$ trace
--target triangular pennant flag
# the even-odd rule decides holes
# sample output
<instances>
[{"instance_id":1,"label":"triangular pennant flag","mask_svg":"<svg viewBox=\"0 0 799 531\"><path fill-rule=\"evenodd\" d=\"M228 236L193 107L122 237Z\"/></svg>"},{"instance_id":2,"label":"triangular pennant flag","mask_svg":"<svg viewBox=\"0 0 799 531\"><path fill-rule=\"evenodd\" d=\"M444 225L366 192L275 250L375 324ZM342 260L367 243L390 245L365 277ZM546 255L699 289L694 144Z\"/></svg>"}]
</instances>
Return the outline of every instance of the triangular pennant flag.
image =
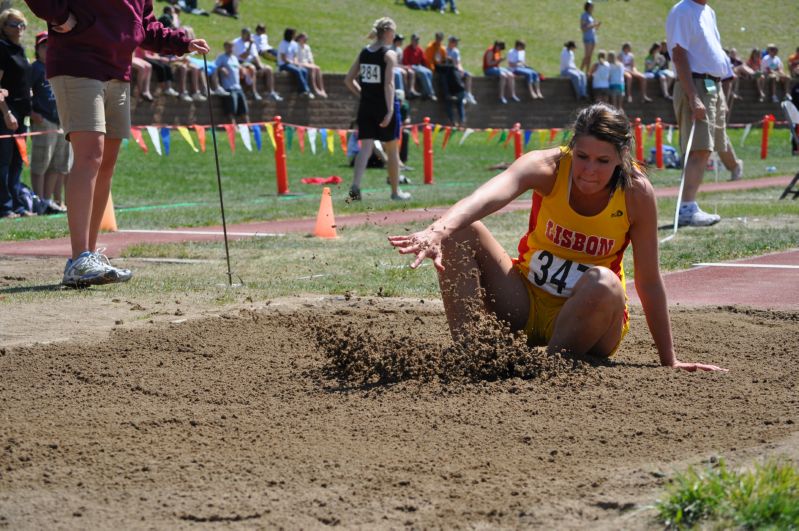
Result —
<instances>
[{"instance_id":1,"label":"triangular pennant flag","mask_svg":"<svg viewBox=\"0 0 799 531\"><path fill-rule=\"evenodd\" d=\"M232 153L235 153L235 147L236 149L235 140L235 126L232 124L224 124L223 126L227 134L228 139L230 147Z\"/></svg>"},{"instance_id":2,"label":"triangular pennant flag","mask_svg":"<svg viewBox=\"0 0 799 531\"><path fill-rule=\"evenodd\" d=\"M131 128L131 134L139 147L146 153L147 153L149 149L142 137L140 129L136 128Z\"/></svg>"},{"instance_id":3,"label":"triangular pennant flag","mask_svg":"<svg viewBox=\"0 0 799 531\"><path fill-rule=\"evenodd\" d=\"M294 136L295 128L290 126L285 127L286 137L286 147L289 151L292 149Z\"/></svg>"},{"instance_id":4,"label":"triangular pennant flag","mask_svg":"<svg viewBox=\"0 0 799 531\"><path fill-rule=\"evenodd\" d=\"M473 133L474 133L474 129L468 128L464 131L464 132L459 142L459 146L463 144L468 137Z\"/></svg>"},{"instance_id":5,"label":"triangular pennant flag","mask_svg":"<svg viewBox=\"0 0 799 531\"><path fill-rule=\"evenodd\" d=\"M525 148L526 148L530 141L532 134L532 130L528 129L524 131L524 141L523 143Z\"/></svg>"},{"instance_id":6,"label":"triangular pennant flag","mask_svg":"<svg viewBox=\"0 0 799 531\"><path fill-rule=\"evenodd\" d=\"M570 135L571 131L568 129L564 129L563 132L561 140L561 144L565 144Z\"/></svg>"},{"instance_id":7,"label":"triangular pennant flag","mask_svg":"<svg viewBox=\"0 0 799 531\"><path fill-rule=\"evenodd\" d=\"M509 135L507 131L503 129L501 132L499 139L497 143L499 144L503 144L503 147L507 147L507 146L509 142L513 135Z\"/></svg>"},{"instance_id":8,"label":"triangular pennant flag","mask_svg":"<svg viewBox=\"0 0 799 531\"><path fill-rule=\"evenodd\" d=\"M316 154L316 141L318 130L315 128L308 128L308 138L311 150L313 154Z\"/></svg>"},{"instance_id":9,"label":"triangular pennant flag","mask_svg":"<svg viewBox=\"0 0 799 531\"><path fill-rule=\"evenodd\" d=\"M187 127L183 126L178 126L177 129L182 138L190 145L191 149L195 152L199 151L195 145L189 131Z\"/></svg>"},{"instance_id":10,"label":"triangular pennant flag","mask_svg":"<svg viewBox=\"0 0 799 531\"><path fill-rule=\"evenodd\" d=\"M123 138L122 141L121 145L122 149L126 149L128 146L129 142L128 138Z\"/></svg>"},{"instance_id":11,"label":"triangular pennant flag","mask_svg":"<svg viewBox=\"0 0 799 531\"><path fill-rule=\"evenodd\" d=\"M431 138L432 144L435 144L437 136L440 131L442 127L440 124L435 124L435 125L433 129L432 136Z\"/></svg>"},{"instance_id":12,"label":"triangular pennant flag","mask_svg":"<svg viewBox=\"0 0 799 531\"><path fill-rule=\"evenodd\" d=\"M30 165L28 157L27 148L27 136L15 136L14 138L18 148L21 157L26 167Z\"/></svg>"},{"instance_id":13,"label":"triangular pennant flag","mask_svg":"<svg viewBox=\"0 0 799 531\"><path fill-rule=\"evenodd\" d=\"M198 137L198 141L200 145L200 150L204 153L206 150L206 134L205 127L201 125L195 125L194 128L196 133Z\"/></svg>"},{"instance_id":14,"label":"triangular pennant flag","mask_svg":"<svg viewBox=\"0 0 799 531\"><path fill-rule=\"evenodd\" d=\"M334 153L335 138L334 137L333 132L331 129L330 131L326 131L327 135L326 136L326 142L328 151L332 154Z\"/></svg>"},{"instance_id":15,"label":"triangular pennant flag","mask_svg":"<svg viewBox=\"0 0 799 531\"><path fill-rule=\"evenodd\" d=\"M489 142L497 135L499 131L492 128L488 128L490 129L487 129L488 135L487 142Z\"/></svg>"},{"instance_id":16,"label":"triangular pennant flag","mask_svg":"<svg viewBox=\"0 0 799 531\"><path fill-rule=\"evenodd\" d=\"M250 131L248 126L244 124L238 124L238 131L241 137L245 147L248 151L252 152L252 144L250 135Z\"/></svg>"},{"instance_id":17,"label":"triangular pennant flag","mask_svg":"<svg viewBox=\"0 0 799 531\"><path fill-rule=\"evenodd\" d=\"M419 137L418 126L416 125L412 125L410 133L411 133L411 137L413 141L416 146L419 146Z\"/></svg>"},{"instance_id":18,"label":"triangular pennant flag","mask_svg":"<svg viewBox=\"0 0 799 531\"><path fill-rule=\"evenodd\" d=\"M557 133L560 130L556 128L551 128L550 131L550 137L549 141L552 142L555 140Z\"/></svg>"},{"instance_id":19,"label":"triangular pennant flag","mask_svg":"<svg viewBox=\"0 0 799 531\"><path fill-rule=\"evenodd\" d=\"M162 155L162 151L161 146L160 139L157 128L153 126L147 126L146 129L150 137L156 151L158 155Z\"/></svg>"},{"instance_id":20,"label":"triangular pennant flag","mask_svg":"<svg viewBox=\"0 0 799 531\"><path fill-rule=\"evenodd\" d=\"M443 151L446 147L452 133L452 128L453 127L447 126L444 133L444 137L442 141L442 149Z\"/></svg>"},{"instance_id":21,"label":"triangular pennant flag","mask_svg":"<svg viewBox=\"0 0 799 531\"><path fill-rule=\"evenodd\" d=\"M276 149L276 142L275 138L274 125L270 122L269 121L266 125L267 133L270 139L270 141L273 147L273 149Z\"/></svg>"},{"instance_id":22,"label":"triangular pennant flag","mask_svg":"<svg viewBox=\"0 0 799 531\"><path fill-rule=\"evenodd\" d=\"M261 128L259 124L251 125L251 128L256 147L258 151L262 151L262 139Z\"/></svg>"},{"instance_id":23,"label":"triangular pennant flag","mask_svg":"<svg viewBox=\"0 0 799 531\"><path fill-rule=\"evenodd\" d=\"M305 133L306 131L304 127L298 127L297 130L297 134L299 147L301 153L304 153L305 145Z\"/></svg>"},{"instance_id":24,"label":"triangular pennant flag","mask_svg":"<svg viewBox=\"0 0 799 531\"><path fill-rule=\"evenodd\" d=\"M319 128L319 132L321 140L322 149L324 150L327 145L327 129L323 128Z\"/></svg>"},{"instance_id":25,"label":"triangular pennant flag","mask_svg":"<svg viewBox=\"0 0 799 531\"><path fill-rule=\"evenodd\" d=\"M666 143L671 144L673 137L673 132L674 128L673 125L669 125L666 138Z\"/></svg>"},{"instance_id":26,"label":"triangular pennant flag","mask_svg":"<svg viewBox=\"0 0 799 531\"><path fill-rule=\"evenodd\" d=\"M346 155L348 150L347 149L347 132L344 130L339 129L338 132L339 139L342 152ZM401 140L401 135L400 138Z\"/></svg>"},{"instance_id":27,"label":"triangular pennant flag","mask_svg":"<svg viewBox=\"0 0 799 531\"><path fill-rule=\"evenodd\" d=\"M746 140L746 139L750 133L752 128L752 124L750 123L745 126L742 136L741 141L741 147L743 147Z\"/></svg>"},{"instance_id":28,"label":"triangular pennant flag","mask_svg":"<svg viewBox=\"0 0 799 531\"><path fill-rule=\"evenodd\" d=\"M547 136L548 132L547 131L542 129L543 130L538 130L539 142L540 146L542 147L547 144L546 143Z\"/></svg>"},{"instance_id":29,"label":"triangular pennant flag","mask_svg":"<svg viewBox=\"0 0 799 531\"><path fill-rule=\"evenodd\" d=\"M160 130L160 134L162 141L165 155L169 155L171 147L171 135L169 127L162 127Z\"/></svg>"}]
</instances>

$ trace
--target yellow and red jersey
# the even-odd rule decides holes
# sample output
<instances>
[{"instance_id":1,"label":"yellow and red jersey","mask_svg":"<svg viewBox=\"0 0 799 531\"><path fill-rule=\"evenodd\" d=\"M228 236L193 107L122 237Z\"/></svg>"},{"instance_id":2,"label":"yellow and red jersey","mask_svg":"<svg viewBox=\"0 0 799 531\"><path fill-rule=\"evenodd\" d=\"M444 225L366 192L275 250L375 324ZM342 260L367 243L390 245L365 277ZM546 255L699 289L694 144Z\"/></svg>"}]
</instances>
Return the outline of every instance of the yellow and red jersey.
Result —
<instances>
[{"instance_id":1,"label":"yellow and red jersey","mask_svg":"<svg viewBox=\"0 0 799 531\"><path fill-rule=\"evenodd\" d=\"M574 211L569 202L572 155L570 149L563 147L554 187L547 196L534 191L528 231L519 242L517 265L526 278L535 286L555 296L566 297L571 295L573 286L590 267L603 266L614 272L625 287L625 277L622 261L624 252L630 241L629 232L630 224L626 206L624 190L617 186L606 207L598 215L584 216Z\"/></svg>"}]
</instances>

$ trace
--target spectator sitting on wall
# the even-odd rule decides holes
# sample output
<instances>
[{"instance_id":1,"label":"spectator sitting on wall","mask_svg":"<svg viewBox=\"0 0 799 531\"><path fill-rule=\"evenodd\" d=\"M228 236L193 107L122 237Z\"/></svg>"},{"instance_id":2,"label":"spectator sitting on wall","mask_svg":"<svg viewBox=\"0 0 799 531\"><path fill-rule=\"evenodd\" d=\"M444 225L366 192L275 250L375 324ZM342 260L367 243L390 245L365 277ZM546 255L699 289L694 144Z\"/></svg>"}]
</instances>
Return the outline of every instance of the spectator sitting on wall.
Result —
<instances>
[{"instance_id":1,"label":"spectator sitting on wall","mask_svg":"<svg viewBox=\"0 0 799 531\"><path fill-rule=\"evenodd\" d=\"M179 27L175 25L175 19L174 10L172 6L165 6L163 9L163 14L157 19L164 27L169 28L175 28Z\"/></svg>"},{"instance_id":2,"label":"spectator sitting on wall","mask_svg":"<svg viewBox=\"0 0 799 531\"><path fill-rule=\"evenodd\" d=\"M532 99L543 99L540 86L540 74L526 64L526 46L525 41L517 40L513 49L508 54L508 66L513 73L526 79L530 95Z\"/></svg>"},{"instance_id":3,"label":"spectator sitting on wall","mask_svg":"<svg viewBox=\"0 0 799 531\"><path fill-rule=\"evenodd\" d=\"M411 37L411 42L403 51L402 61L404 65L412 68L416 74L421 86L423 96L437 102L437 98L433 88L432 77L432 71L426 63L424 52L419 45L419 36L414 33Z\"/></svg>"},{"instance_id":4,"label":"spectator sitting on wall","mask_svg":"<svg viewBox=\"0 0 799 531\"><path fill-rule=\"evenodd\" d=\"M762 58L761 69L766 79L771 84L772 101L776 103L780 101L777 95L777 84L782 82L784 89L786 100L790 99L790 77L784 72L782 61L777 55L778 51L777 45L772 44L767 45L767 54Z\"/></svg>"},{"instance_id":5,"label":"spectator sitting on wall","mask_svg":"<svg viewBox=\"0 0 799 531\"><path fill-rule=\"evenodd\" d=\"M500 65L505 59L502 55L502 51L506 49L504 41L494 41L493 45L487 48L483 56L483 68L484 76L489 77L499 77L499 86L500 102L507 105L507 100L506 95L509 90L512 100L518 102L520 101L515 92L515 80L513 72L509 69Z\"/></svg>"},{"instance_id":6,"label":"spectator sitting on wall","mask_svg":"<svg viewBox=\"0 0 799 531\"><path fill-rule=\"evenodd\" d=\"M611 105L621 110L623 107L625 87L624 76L624 66L617 58L615 52L608 52L609 76L609 93Z\"/></svg>"},{"instance_id":7,"label":"spectator sitting on wall","mask_svg":"<svg viewBox=\"0 0 799 531\"><path fill-rule=\"evenodd\" d=\"M461 58L461 54L458 47L459 39L454 36L450 36L448 40L447 51L447 55L448 59L460 73L464 83L465 91L465 98L466 102L473 105L477 105L477 101L473 95L472 90L472 81L473 77L471 73L463 68Z\"/></svg>"},{"instance_id":8,"label":"spectator sitting on wall","mask_svg":"<svg viewBox=\"0 0 799 531\"><path fill-rule=\"evenodd\" d=\"M257 24L255 30L255 34L254 39L258 54L262 59L266 59L272 61L276 61L277 54L277 50L270 45L268 38L266 24Z\"/></svg>"},{"instance_id":9,"label":"spectator sitting on wall","mask_svg":"<svg viewBox=\"0 0 799 531\"><path fill-rule=\"evenodd\" d=\"M218 56L215 62L218 70L220 83L223 89L230 94L223 100L226 113L230 123L236 123L236 117L241 117L245 123L249 123L248 106L240 82L240 76L239 71L240 65L236 56L233 51L233 43L227 40L224 44L224 52Z\"/></svg>"},{"instance_id":10,"label":"spectator sitting on wall","mask_svg":"<svg viewBox=\"0 0 799 531\"><path fill-rule=\"evenodd\" d=\"M574 41L567 41L561 53L560 68L560 75L564 77L568 77L571 81L578 99L588 99L587 86L587 76L583 71L577 68L574 58L574 52L576 45Z\"/></svg>"},{"instance_id":11,"label":"spectator sitting on wall","mask_svg":"<svg viewBox=\"0 0 799 531\"><path fill-rule=\"evenodd\" d=\"M760 50L757 48L753 48L747 61L746 64L752 71L754 76L759 94L758 101L763 103L765 100L765 82L761 66L762 63Z\"/></svg>"},{"instance_id":12,"label":"spectator sitting on wall","mask_svg":"<svg viewBox=\"0 0 799 531\"><path fill-rule=\"evenodd\" d=\"M643 101L648 102L653 101L647 95L647 86L646 77L635 66L634 59L634 55L631 50L631 43L624 43L618 57L625 68L625 77L628 102L632 103L632 83L633 79L639 80Z\"/></svg>"},{"instance_id":13,"label":"spectator sitting on wall","mask_svg":"<svg viewBox=\"0 0 799 531\"><path fill-rule=\"evenodd\" d=\"M424 51L424 57L427 64L431 71L435 72L437 66L444 64L446 62L447 56L446 50L443 44L444 34L443 32L436 32L434 41L430 41Z\"/></svg>"},{"instance_id":14,"label":"spectator sitting on wall","mask_svg":"<svg viewBox=\"0 0 799 531\"><path fill-rule=\"evenodd\" d=\"M799 47L797 47L795 52L788 57L788 71L790 76L795 77L799 77Z\"/></svg>"},{"instance_id":15,"label":"spectator sitting on wall","mask_svg":"<svg viewBox=\"0 0 799 531\"><path fill-rule=\"evenodd\" d=\"M71 148L60 126L55 96L45 74L45 67L48 33L43 31L36 36L36 60L32 66L32 93L31 132L47 132L51 133L32 136L31 171L31 182L34 193L44 200L48 207L45 213L57 213L67 211L62 205L62 190L71 165Z\"/></svg>"},{"instance_id":16,"label":"spectator sitting on wall","mask_svg":"<svg viewBox=\"0 0 799 531\"><path fill-rule=\"evenodd\" d=\"M398 90L404 90L407 99L421 96L421 94L415 90L415 72L411 66L403 64L403 49L404 35L397 33L390 49L396 53L398 63L395 69L395 85Z\"/></svg>"},{"instance_id":17,"label":"spectator sitting on wall","mask_svg":"<svg viewBox=\"0 0 799 531\"><path fill-rule=\"evenodd\" d=\"M610 65L606 60L606 50L599 50L597 57L597 62L591 67L590 74L594 99L597 101L606 103L609 102L610 80Z\"/></svg>"},{"instance_id":18,"label":"spectator sitting on wall","mask_svg":"<svg viewBox=\"0 0 799 531\"><path fill-rule=\"evenodd\" d=\"M653 43L649 50L649 53L644 62L645 66L645 72L644 74L647 79L655 79L659 81L663 97L670 100L673 98L669 93L669 84L674 78L674 72L662 68L663 62L661 58L660 49L660 43Z\"/></svg>"},{"instance_id":19,"label":"spectator sitting on wall","mask_svg":"<svg viewBox=\"0 0 799 531\"><path fill-rule=\"evenodd\" d=\"M292 73L298 81L300 88L300 96L305 97L313 100L315 96L311 93L308 81L308 70L300 66L298 62L298 45L294 40L296 30L292 28L286 28L284 32L284 38L279 45L278 50L278 56L277 60L280 71L284 71Z\"/></svg>"},{"instance_id":20,"label":"spectator sitting on wall","mask_svg":"<svg viewBox=\"0 0 799 531\"><path fill-rule=\"evenodd\" d=\"M327 98L327 94L324 88L323 74L320 67L315 63L311 47L307 43L308 38L306 33L300 32L295 39L298 45L298 58L299 66L308 70L310 83L315 93L322 98Z\"/></svg>"},{"instance_id":21,"label":"spectator sitting on wall","mask_svg":"<svg viewBox=\"0 0 799 531\"><path fill-rule=\"evenodd\" d=\"M224 16L228 16L236 19L239 17L238 10L239 0L216 0L216 3L213 9L214 13Z\"/></svg>"},{"instance_id":22,"label":"spectator sitting on wall","mask_svg":"<svg viewBox=\"0 0 799 531\"><path fill-rule=\"evenodd\" d=\"M247 85L251 86L256 101L262 99L258 92L258 78L265 84L267 97L276 101L281 101L282 99L274 89L274 75L271 66L263 64L258 53L257 46L249 28L242 28L241 32L241 36L233 41L233 51L239 61L241 69L244 75Z\"/></svg>"}]
</instances>

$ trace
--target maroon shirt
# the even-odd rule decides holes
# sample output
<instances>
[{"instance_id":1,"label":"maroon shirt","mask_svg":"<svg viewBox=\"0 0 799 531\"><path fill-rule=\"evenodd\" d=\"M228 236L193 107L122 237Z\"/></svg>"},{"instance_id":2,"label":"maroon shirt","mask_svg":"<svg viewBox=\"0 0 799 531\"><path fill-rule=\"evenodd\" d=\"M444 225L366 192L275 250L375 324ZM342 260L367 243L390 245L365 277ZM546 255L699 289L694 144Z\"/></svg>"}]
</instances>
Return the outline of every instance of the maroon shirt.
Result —
<instances>
[{"instance_id":1,"label":"maroon shirt","mask_svg":"<svg viewBox=\"0 0 799 531\"><path fill-rule=\"evenodd\" d=\"M67 33L59 33L50 29L46 62L47 77L66 75L107 81L113 79L130 81L132 54L137 46L159 53L181 55L187 52L190 40L182 30L165 28L153 15L152 0L25 0L35 15L48 22L48 27L64 24L71 12L77 20L76 26Z\"/></svg>"}]
</instances>

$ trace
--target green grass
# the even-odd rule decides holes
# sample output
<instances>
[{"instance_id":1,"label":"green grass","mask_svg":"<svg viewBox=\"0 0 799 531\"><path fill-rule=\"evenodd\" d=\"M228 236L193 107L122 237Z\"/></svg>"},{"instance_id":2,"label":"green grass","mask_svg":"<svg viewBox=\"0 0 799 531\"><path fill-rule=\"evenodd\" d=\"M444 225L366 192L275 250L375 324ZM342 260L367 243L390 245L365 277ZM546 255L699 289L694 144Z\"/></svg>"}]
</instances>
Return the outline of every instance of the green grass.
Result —
<instances>
[{"instance_id":1,"label":"green grass","mask_svg":"<svg viewBox=\"0 0 799 531\"><path fill-rule=\"evenodd\" d=\"M368 170L364 184L365 194L363 203L348 204L344 200L352 172L340 150L331 155L326 151L314 155L307 149L301 154L296 141L288 153L290 191L298 195L283 197L276 196L273 149L266 138L263 151L247 152L240 143L235 154L231 154L225 139L220 139L220 154L227 218L230 223L295 218L314 217L319 205L320 187L300 184L300 177L340 175L344 180L344 184L332 188L336 215L407 208L389 200L384 170ZM221 224L212 151L196 154L174 133L169 157L159 157L151 150L146 155L132 142L122 150L114 179L113 194L118 224L122 228L152 229ZM512 146L504 147L495 140L487 144L485 133L475 133L460 147L456 136L444 152L440 148L441 136L437 141L435 164L435 185L421 186L422 176L421 149L411 145L409 163L416 171L406 173L415 183L409 189L415 195L408 207L419 208L450 205L470 192L498 172L487 167L502 161L510 161L513 155ZM792 174L798 169L796 159L789 156L788 130L775 130L770 158L766 161L759 160L759 135L756 130L748 138L744 146L740 148L741 130L730 131L734 145L746 163L746 178L766 176L766 165L776 166L778 175ZM23 240L66 236L68 232L64 215L0 221L0 240ZM680 172L676 170L653 170L649 176L656 187L679 185ZM538 138L534 134L528 149L539 149ZM764 196L763 211L768 211L773 201ZM728 179L728 172L721 171L720 180ZM714 180L713 172L707 172L706 181ZM645 138L646 150L654 140ZM29 182L28 169L22 180Z\"/></svg>"},{"instance_id":2,"label":"green grass","mask_svg":"<svg viewBox=\"0 0 799 531\"><path fill-rule=\"evenodd\" d=\"M197 35L207 39L216 54L225 40L237 37L242 26L254 27L259 22L267 23L271 45L277 46L285 27L294 27L307 33L317 61L327 72L345 72L366 40L372 21L381 16L391 16L397 21L399 31L408 37L413 31L421 35L424 46L437 31L458 35L466 68L480 73L482 52L495 40L504 40L511 45L518 38L528 43L528 62L548 76L558 76L559 54L564 42L571 39L581 44L579 17L582 12L583 0L504 0L500 2L486 2L482 0L457 0L462 15L456 16L410 10L392 0L338 0L322 2L314 0L246 0L241 5L241 19L237 20L218 16L204 17L184 15L181 23L194 27ZM716 11L723 44L737 48L742 55L753 47L763 47L770 42L778 44L783 61L796 48L795 28L799 26L799 13L794 2L781 0L762 0L755 3L740 1L710 2ZM594 16L602 22L597 47L618 51L623 41L630 41L641 64L651 43L665 38L665 19L675 0L637 0L626 2L615 0L596 3ZM44 23L29 16L31 24L26 39L31 47L35 33L45 28ZM201 8L210 9L213 0L200 0ZM159 14L165 4L155 2L155 12ZM17 0L16 5L29 14L25 5Z\"/></svg>"},{"instance_id":3,"label":"green grass","mask_svg":"<svg viewBox=\"0 0 799 531\"><path fill-rule=\"evenodd\" d=\"M722 460L717 466L703 470L691 469L675 478L666 497L657 504L660 519L668 528L679 529L705 528L718 529L799 529L799 470L787 463L771 462L757 466L751 471L737 471L729 469Z\"/></svg>"}]
</instances>

